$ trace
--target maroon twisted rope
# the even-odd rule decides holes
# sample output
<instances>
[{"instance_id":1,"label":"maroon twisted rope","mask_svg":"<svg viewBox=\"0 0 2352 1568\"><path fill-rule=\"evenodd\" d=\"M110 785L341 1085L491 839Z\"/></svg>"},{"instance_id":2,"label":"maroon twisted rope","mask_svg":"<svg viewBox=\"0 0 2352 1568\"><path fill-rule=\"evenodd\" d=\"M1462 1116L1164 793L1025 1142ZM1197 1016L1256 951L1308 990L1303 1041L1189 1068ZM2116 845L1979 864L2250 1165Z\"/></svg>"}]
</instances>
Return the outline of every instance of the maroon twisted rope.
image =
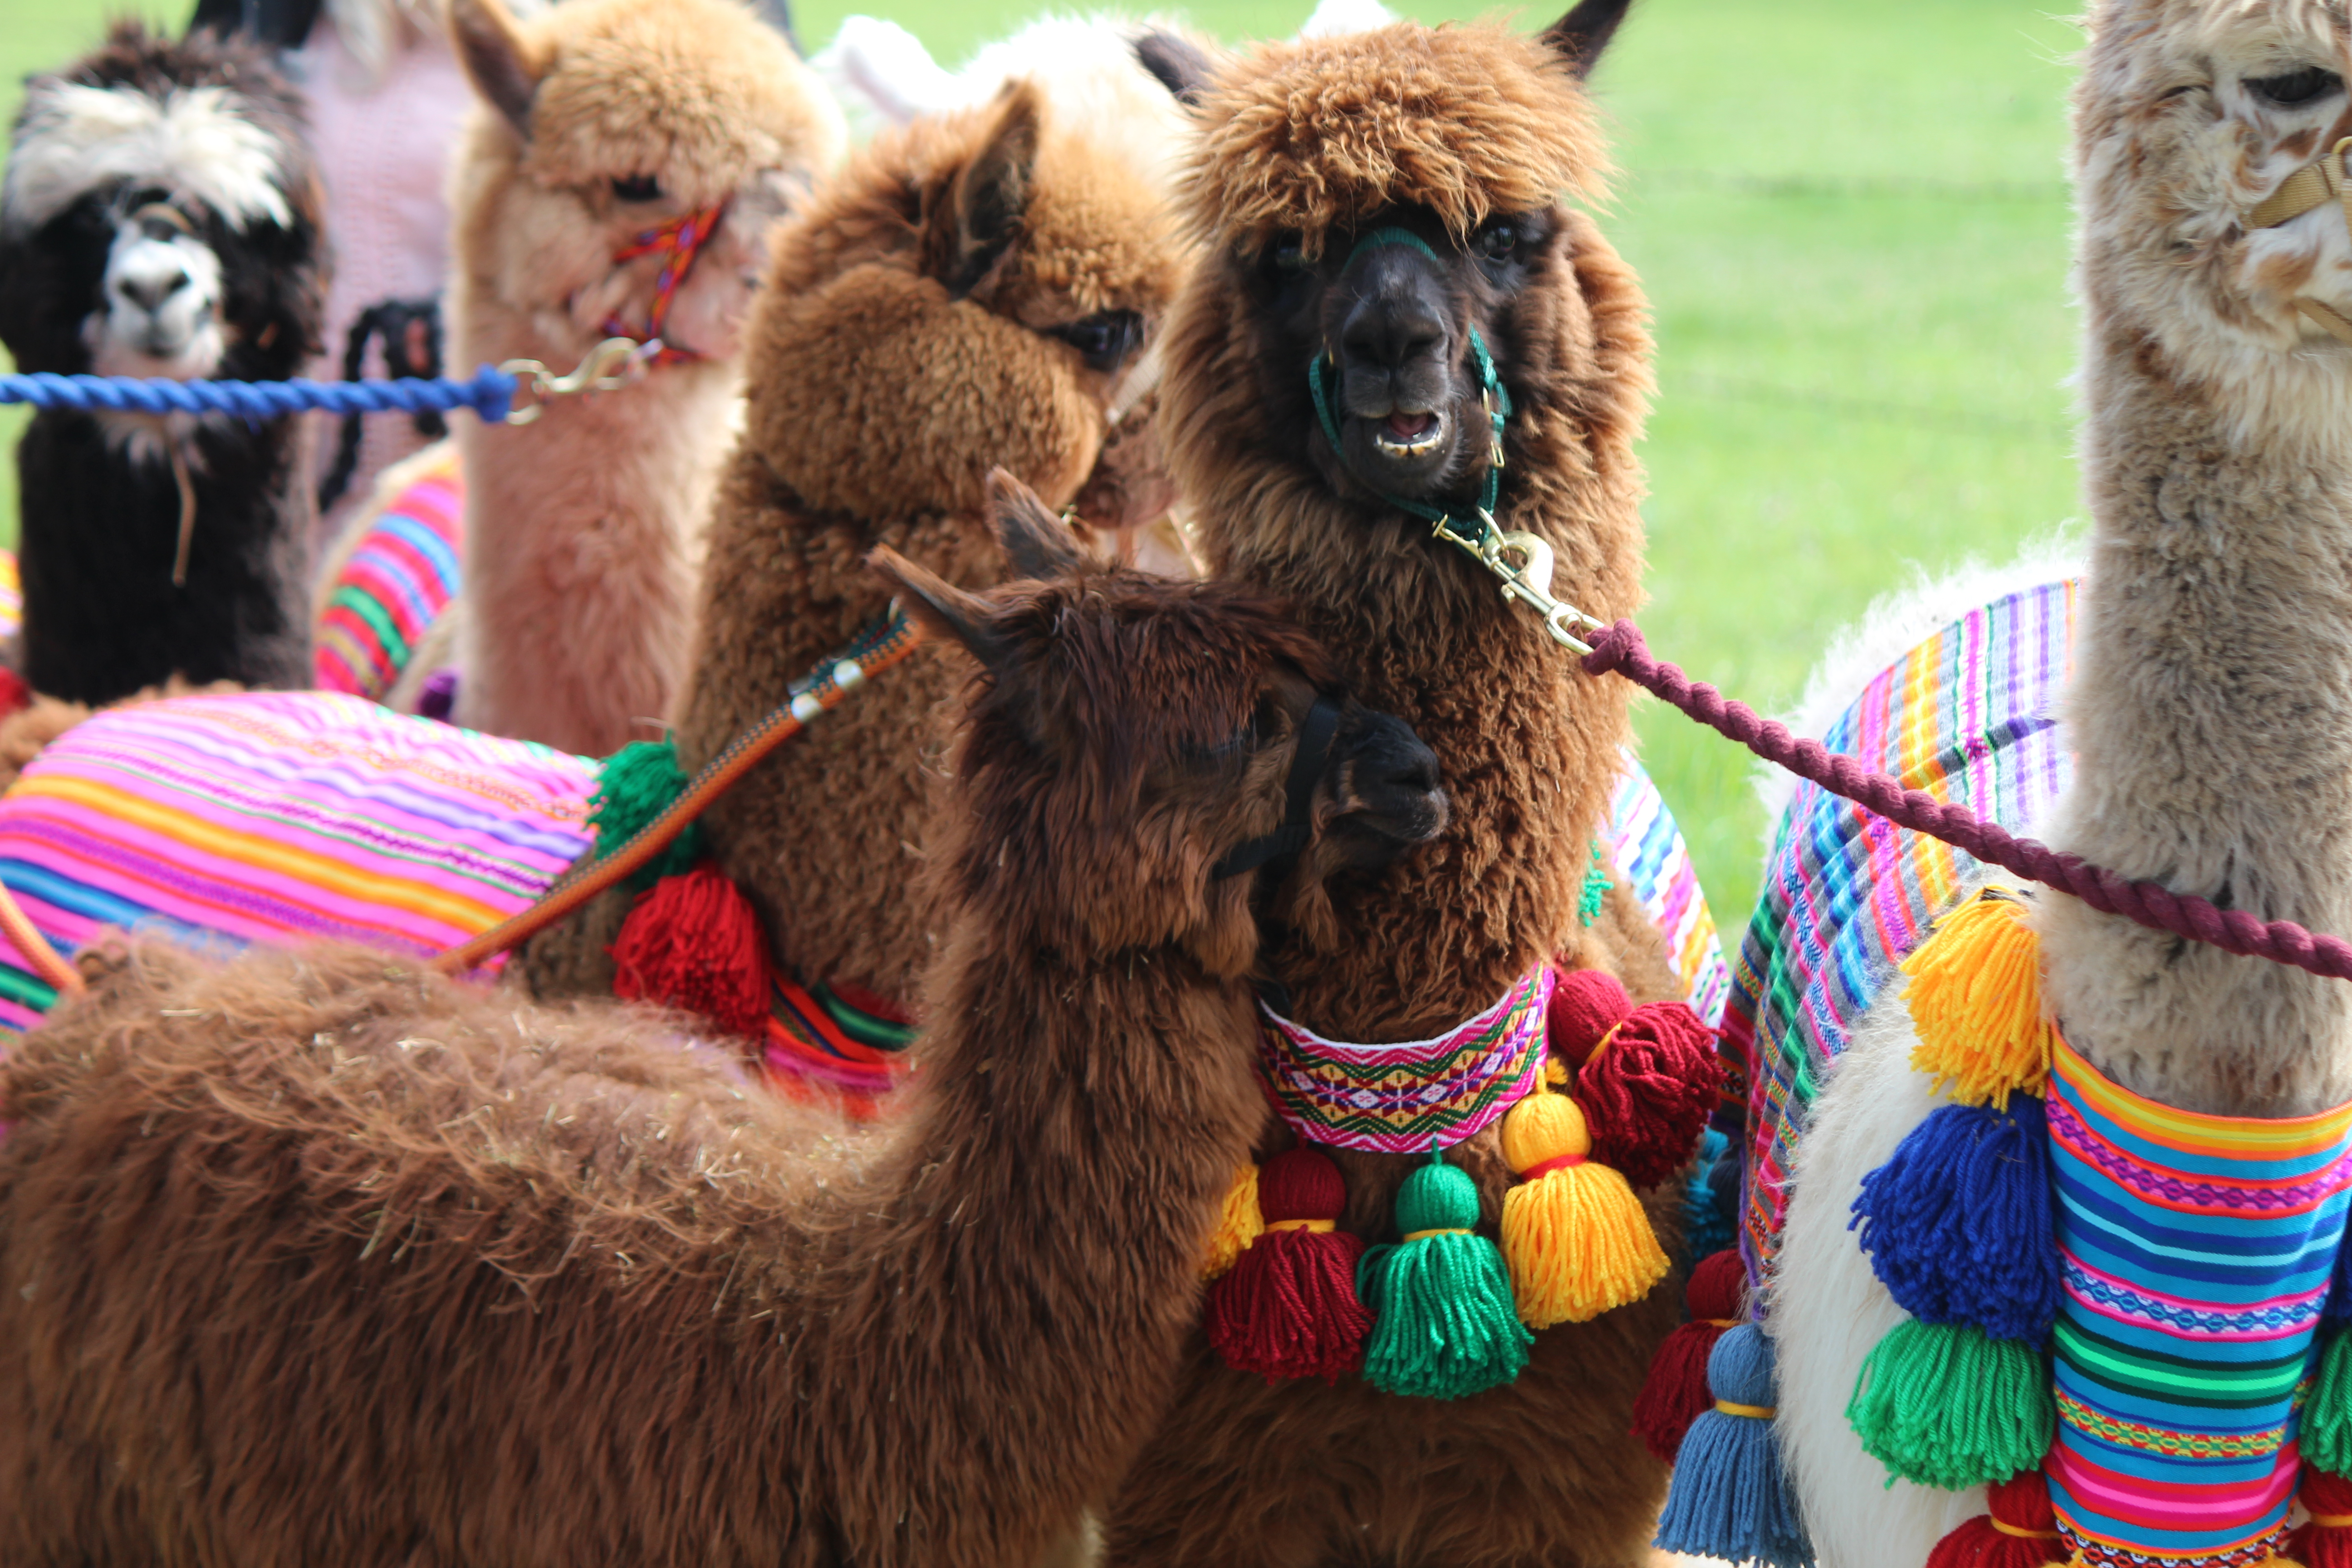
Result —
<instances>
[{"instance_id":1,"label":"maroon twisted rope","mask_svg":"<svg viewBox=\"0 0 2352 1568\"><path fill-rule=\"evenodd\" d=\"M2331 978L2352 979L2352 944L2338 937L2315 934L2293 921L2263 921L2242 910L2220 909L2205 898L2174 893L2154 881L2130 879L2033 840L2016 837L1958 803L1946 803L1865 768L1853 757L1831 752L1817 741L1801 738L1707 684L1690 680L1677 667L1654 658L1634 623L1622 619L1595 636L1581 666L1591 674L1619 673L1692 718L1779 765L1904 827L1927 834L1989 863L2079 898L2095 909L2240 954L2259 956Z\"/></svg>"}]
</instances>

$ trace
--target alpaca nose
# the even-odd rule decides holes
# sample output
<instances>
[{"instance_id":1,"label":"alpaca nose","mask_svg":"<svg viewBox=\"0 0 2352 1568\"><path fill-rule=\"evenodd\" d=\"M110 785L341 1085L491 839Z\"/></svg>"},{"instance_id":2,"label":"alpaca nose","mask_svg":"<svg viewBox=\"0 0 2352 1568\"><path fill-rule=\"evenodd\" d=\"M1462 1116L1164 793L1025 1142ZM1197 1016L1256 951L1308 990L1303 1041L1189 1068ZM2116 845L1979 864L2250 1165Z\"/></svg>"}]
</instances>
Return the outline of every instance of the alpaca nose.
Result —
<instances>
[{"instance_id":1,"label":"alpaca nose","mask_svg":"<svg viewBox=\"0 0 2352 1568\"><path fill-rule=\"evenodd\" d=\"M119 280L119 289L123 296L151 314L160 310L172 296L188 286L191 280L184 268L175 262L151 269L126 275Z\"/></svg>"},{"instance_id":2,"label":"alpaca nose","mask_svg":"<svg viewBox=\"0 0 2352 1568\"><path fill-rule=\"evenodd\" d=\"M1448 335L1443 315L1415 289L1397 297L1374 296L1362 300L1350 310L1341 334L1341 346L1352 367L1378 368L1394 372L1428 359L1442 357Z\"/></svg>"}]
</instances>

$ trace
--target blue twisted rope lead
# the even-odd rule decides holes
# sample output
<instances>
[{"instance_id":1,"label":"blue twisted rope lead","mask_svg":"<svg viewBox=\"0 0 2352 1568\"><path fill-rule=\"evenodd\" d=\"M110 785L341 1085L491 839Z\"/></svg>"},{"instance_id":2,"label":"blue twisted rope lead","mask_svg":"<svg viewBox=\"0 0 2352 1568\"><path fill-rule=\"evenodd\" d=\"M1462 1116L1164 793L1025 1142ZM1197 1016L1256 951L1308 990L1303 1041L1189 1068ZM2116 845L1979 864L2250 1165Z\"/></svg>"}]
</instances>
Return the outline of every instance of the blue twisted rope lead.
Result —
<instances>
[{"instance_id":1,"label":"blue twisted rope lead","mask_svg":"<svg viewBox=\"0 0 2352 1568\"><path fill-rule=\"evenodd\" d=\"M487 424L506 423L519 384L517 375L487 364L463 382L446 377L334 382L301 378L263 383L29 374L0 375L0 404L25 403L41 408L90 408L142 414L228 414L257 421L320 408L339 415L395 411L413 414L469 408Z\"/></svg>"}]
</instances>

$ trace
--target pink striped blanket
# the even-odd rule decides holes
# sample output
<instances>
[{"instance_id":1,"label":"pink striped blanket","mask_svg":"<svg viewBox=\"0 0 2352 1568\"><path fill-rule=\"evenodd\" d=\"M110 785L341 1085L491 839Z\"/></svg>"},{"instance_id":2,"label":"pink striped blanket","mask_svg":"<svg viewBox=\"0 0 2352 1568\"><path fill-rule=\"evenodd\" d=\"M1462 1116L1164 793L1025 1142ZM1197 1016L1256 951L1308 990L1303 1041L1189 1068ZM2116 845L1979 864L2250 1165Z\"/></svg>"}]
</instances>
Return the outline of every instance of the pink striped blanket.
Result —
<instances>
[{"instance_id":1,"label":"pink striped blanket","mask_svg":"<svg viewBox=\"0 0 2352 1568\"><path fill-rule=\"evenodd\" d=\"M527 906L589 845L588 802L597 776L593 761L394 713L356 698L327 693L247 693L184 699L100 713L50 744L0 801L0 877L37 928L68 957L107 926L161 931L211 945L334 940L370 942L404 954L428 956L477 934ZM9 951L0 963L0 1026L26 1028L54 1001L54 992Z\"/></svg>"}]
</instances>

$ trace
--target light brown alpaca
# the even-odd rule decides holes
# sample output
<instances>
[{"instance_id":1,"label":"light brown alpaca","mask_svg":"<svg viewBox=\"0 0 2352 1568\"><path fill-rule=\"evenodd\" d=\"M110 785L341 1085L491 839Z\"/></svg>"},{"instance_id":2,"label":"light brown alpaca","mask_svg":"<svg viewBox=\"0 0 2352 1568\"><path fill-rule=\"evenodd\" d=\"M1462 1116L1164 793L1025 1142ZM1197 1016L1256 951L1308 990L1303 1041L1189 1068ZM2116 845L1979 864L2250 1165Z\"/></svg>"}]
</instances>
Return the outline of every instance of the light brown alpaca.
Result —
<instances>
[{"instance_id":1,"label":"light brown alpaca","mask_svg":"<svg viewBox=\"0 0 2352 1568\"><path fill-rule=\"evenodd\" d=\"M519 26L496 0L452 0L449 16L461 58L481 98L455 170L450 363L467 365L527 357L567 372L602 338L652 331L664 254L621 259L639 236L695 212L723 207L719 227L658 321L664 346L695 357L656 366L643 384L612 395L560 400L529 426L458 425L467 489L465 610L458 629L460 722L590 755L605 755L664 719L688 665L692 594L713 482L732 429L740 337L773 218L837 160L845 138L838 109L781 37L732 0L584 0Z\"/></svg>"},{"instance_id":2,"label":"light brown alpaca","mask_svg":"<svg viewBox=\"0 0 2352 1568\"><path fill-rule=\"evenodd\" d=\"M1558 594L1604 619L1638 604L1643 478L1633 453L1651 383L1644 306L1631 275L1587 217L1558 203L1562 191L1593 191L1606 165L1580 78L1618 23L1622 0L1590 0L1540 39L1480 27L1395 26L1354 37L1259 47L1201 85L1189 207L1208 258L1171 313L1160 402L1169 454L1211 571L1281 595L1380 700L1408 714L1436 753L1456 808L1449 830L1410 862L1329 884L1330 917L1269 942L1266 966L1289 990L1288 1016L1330 1037L1366 1043L1428 1038L1477 1015L1540 962L1615 968L1638 995L1678 995L1656 961L1657 935L1622 908L1588 931L1577 909L1626 725L1626 688L1586 677L1484 573L1386 495L1456 504L1478 497L1491 459L1472 328L1489 346L1512 403L1496 511L1505 529L1533 531L1556 549ZM1156 1564L1435 1563L1537 1568L1646 1563L1665 1474L1629 1435L1631 1408L1652 1352L1679 1316L1671 1281L1635 1306L1540 1332L1516 1383L1450 1405L1390 1396L1360 1381L1266 1384L1195 1344L1176 1407L1108 1509L1108 1561ZM1412 1158L1331 1149L1349 1184L1343 1226L1372 1241L1393 1240L1392 1200ZM1509 1177L1492 1129L1446 1152L1480 1184L1489 1235ZM1327 354L1339 450L1320 427L1307 378ZM1290 1141L1270 1123L1261 1150Z\"/></svg>"},{"instance_id":3,"label":"light brown alpaca","mask_svg":"<svg viewBox=\"0 0 2352 1568\"><path fill-rule=\"evenodd\" d=\"M2340 566L2352 553L2352 353L2320 323L2352 314L2352 238L2333 200L2277 227L2253 227L2249 211L2352 129L2345 5L2294 0L2103 0L2090 9L2088 51L2074 100L2079 290L2085 311L2084 481L2094 526L2063 717L2074 779L2036 836L2119 873L2323 932L2352 931L2352 593ZM1824 1568L1916 1568L1942 1532L1984 1509L1983 1495L1883 1484L1843 1416L1864 1357L1903 1317L1845 1228L1861 1179L1942 1101L1907 1061L1916 1038L1907 1008L1891 987L1862 1019L1807 1122L1769 1296L1782 1389L1780 1426ZM2037 900L2046 1002L2070 1043L2105 1075L2145 1097L2197 1112L2261 1118L2301 1116L2352 1099L2352 988L2148 930L2053 893Z\"/></svg>"},{"instance_id":4,"label":"light brown alpaca","mask_svg":"<svg viewBox=\"0 0 2352 1568\"><path fill-rule=\"evenodd\" d=\"M1096 468L1108 405L1178 283L1181 262L1167 215L1083 127L1054 122L1037 91L1023 83L986 108L928 119L880 137L775 237L776 257L751 331L745 429L721 484L709 541L694 670L676 720L679 763L690 772L788 698L786 688L886 613L890 589L857 565L865 551L885 543L963 586L1000 581L1004 558L984 525L980 475L1000 463L1059 509ZM744 778L704 818L719 866L750 895L779 966L806 983L851 984L905 1006L939 931L934 914L911 895L941 704L961 676L960 660L929 650L898 666ZM527 949L526 970L539 994L609 993L611 943L628 900L612 894Z\"/></svg>"},{"instance_id":5,"label":"light brown alpaca","mask_svg":"<svg viewBox=\"0 0 2352 1568\"><path fill-rule=\"evenodd\" d=\"M924 1076L885 1140L747 1088L728 1053L685 1047L651 1014L516 1006L351 949L256 953L217 969L170 948L142 948L12 1053L0 1085L11 1127L0 1168L0 1552L13 1565L143 1562L410 1568L610 1563L1024 1568L1116 1479L1165 1396L1199 1297L1194 1275L1211 1217L1259 1118L1245 975L1257 946L1246 883L1212 873L1224 853L1282 820L1299 722L1334 672L1277 607L1238 589L1088 570L975 599L884 551L879 562L924 621L982 661L939 830L934 889L945 910ZM1309 763L1319 824L1387 856L1444 817L1422 752L1410 779L1373 780L1347 760L1369 742L1417 749L1401 724L1348 703L1336 747ZM1014 551L1075 567L1048 515L1013 510Z\"/></svg>"}]
</instances>

